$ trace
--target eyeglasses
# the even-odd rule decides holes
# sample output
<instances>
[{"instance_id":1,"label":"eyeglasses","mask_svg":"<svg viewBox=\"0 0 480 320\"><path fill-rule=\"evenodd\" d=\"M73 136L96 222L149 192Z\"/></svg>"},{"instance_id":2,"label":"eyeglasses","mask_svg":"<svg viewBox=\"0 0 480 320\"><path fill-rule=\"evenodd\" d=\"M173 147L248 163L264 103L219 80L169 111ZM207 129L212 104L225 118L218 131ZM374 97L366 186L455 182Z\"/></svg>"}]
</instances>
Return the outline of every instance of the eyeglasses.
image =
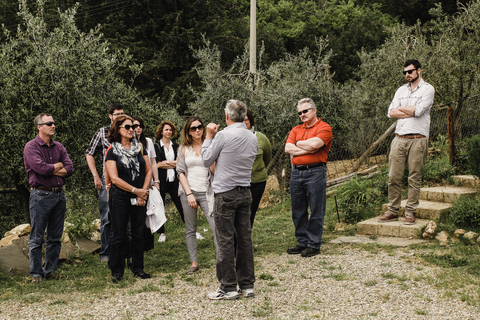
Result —
<instances>
[{"instance_id":1,"label":"eyeglasses","mask_svg":"<svg viewBox=\"0 0 480 320\"><path fill-rule=\"evenodd\" d=\"M298 115L301 116L303 114L305 114L309 112L309 110L311 110L314 108L307 108L309 109L305 109L303 110L298 112Z\"/></svg>"},{"instance_id":2,"label":"eyeglasses","mask_svg":"<svg viewBox=\"0 0 480 320\"><path fill-rule=\"evenodd\" d=\"M407 71L402 71L403 75L406 75L408 73L409 74L413 74L411 73L419 68L414 68L416 69L405 70Z\"/></svg>"},{"instance_id":3,"label":"eyeglasses","mask_svg":"<svg viewBox=\"0 0 480 320\"><path fill-rule=\"evenodd\" d=\"M111 115L116 116L125 115L125 113L124 112L120 112L118 113L114 113Z\"/></svg>"},{"instance_id":4,"label":"eyeglasses","mask_svg":"<svg viewBox=\"0 0 480 320\"><path fill-rule=\"evenodd\" d=\"M53 121L48 121L50 122L41 123L37 125L45 125L50 127L51 126L55 124L55 122Z\"/></svg>"},{"instance_id":5,"label":"eyeglasses","mask_svg":"<svg viewBox=\"0 0 480 320\"><path fill-rule=\"evenodd\" d=\"M131 125L127 124L125 125L121 125L118 127L125 128L127 130L133 129L134 130L140 125L134 124L136 125Z\"/></svg>"},{"instance_id":6,"label":"eyeglasses","mask_svg":"<svg viewBox=\"0 0 480 320\"><path fill-rule=\"evenodd\" d=\"M203 130L204 126L202 124L197 126L191 127L189 128L190 132L196 132L198 128L198 130Z\"/></svg>"}]
</instances>

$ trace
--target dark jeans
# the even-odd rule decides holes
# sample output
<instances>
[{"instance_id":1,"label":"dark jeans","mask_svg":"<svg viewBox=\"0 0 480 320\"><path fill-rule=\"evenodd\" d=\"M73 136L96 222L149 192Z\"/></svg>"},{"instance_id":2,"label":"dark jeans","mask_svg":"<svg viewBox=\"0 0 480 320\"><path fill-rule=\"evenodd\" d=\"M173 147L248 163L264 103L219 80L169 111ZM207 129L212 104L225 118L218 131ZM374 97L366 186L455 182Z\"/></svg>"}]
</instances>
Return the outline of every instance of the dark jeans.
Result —
<instances>
[{"instance_id":1,"label":"dark jeans","mask_svg":"<svg viewBox=\"0 0 480 320\"><path fill-rule=\"evenodd\" d=\"M262 181L264 182L255 183L251 183L251 187L250 188L252 196L251 213L250 221L252 226L261 200L266 186L266 181Z\"/></svg>"},{"instance_id":2,"label":"dark jeans","mask_svg":"<svg viewBox=\"0 0 480 320\"><path fill-rule=\"evenodd\" d=\"M100 258L109 256L109 245L111 229L109 210L109 205L107 193L105 182L102 178L102 186L99 192L99 203L100 221L101 219L100 228L100 238L101 248L99 254Z\"/></svg>"},{"instance_id":3,"label":"dark jeans","mask_svg":"<svg viewBox=\"0 0 480 320\"><path fill-rule=\"evenodd\" d=\"M167 193L169 193L176 207L180 214L182 221L185 222L184 216L183 209L180 198L178 194L178 180L176 180L172 182L167 182L165 188L160 190L160 192L163 202L165 203L166 192ZM159 233L165 233L165 225L161 225L163 226L156 232Z\"/></svg>"},{"instance_id":4,"label":"dark jeans","mask_svg":"<svg viewBox=\"0 0 480 320\"><path fill-rule=\"evenodd\" d=\"M63 191L57 193L33 188L30 192L29 207L30 211L31 227L29 246L30 274L34 277L44 277L51 273L57 268L61 249L61 239L63 232L66 204L66 199ZM42 247L45 233L45 229L47 234L45 256L45 264L42 270Z\"/></svg>"},{"instance_id":5,"label":"dark jeans","mask_svg":"<svg viewBox=\"0 0 480 320\"><path fill-rule=\"evenodd\" d=\"M321 245L324 223L326 204L326 167L320 166L305 170L293 169L291 177L290 186L292 214L292 218L295 228L295 234L298 245L319 249ZM310 219L308 213L308 207L310 207Z\"/></svg>"},{"instance_id":6,"label":"dark jeans","mask_svg":"<svg viewBox=\"0 0 480 320\"><path fill-rule=\"evenodd\" d=\"M111 197L111 215L112 235L110 243L110 251L109 266L113 275L118 275L123 276L124 272L126 254L125 245L125 241L127 237L127 228L129 220L131 224L132 244L132 272L135 273L144 269L144 232L146 211L146 207L131 205L130 199L132 195L128 195L123 191L113 188L110 193Z\"/></svg>"},{"instance_id":7,"label":"dark jeans","mask_svg":"<svg viewBox=\"0 0 480 320\"><path fill-rule=\"evenodd\" d=\"M227 192L215 194L214 215L216 230L217 246L218 244L216 268L217 277L220 283L220 289L228 292L237 290L237 283L241 289L253 288L255 280L253 250L251 235L250 208L252 201L251 193L249 189L245 189L239 190L235 189ZM235 234L237 241L236 255L234 247L234 238Z\"/></svg>"}]
</instances>

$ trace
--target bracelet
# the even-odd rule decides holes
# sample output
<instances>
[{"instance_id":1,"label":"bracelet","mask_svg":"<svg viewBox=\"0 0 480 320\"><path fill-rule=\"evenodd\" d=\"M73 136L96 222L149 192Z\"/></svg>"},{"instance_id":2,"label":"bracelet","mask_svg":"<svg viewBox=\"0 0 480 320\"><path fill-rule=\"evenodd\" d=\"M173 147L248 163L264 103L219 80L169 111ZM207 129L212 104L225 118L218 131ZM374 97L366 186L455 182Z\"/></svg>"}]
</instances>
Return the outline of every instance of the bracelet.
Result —
<instances>
[{"instance_id":1,"label":"bracelet","mask_svg":"<svg viewBox=\"0 0 480 320\"><path fill-rule=\"evenodd\" d=\"M136 188L134 186L131 192L134 194L135 194L135 192Z\"/></svg>"},{"instance_id":2,"label":"bracelet","mask_svg":"<svg viewBox=\"0 0 480 320\"><path fill-rule=\"evenodd\" d=\"M157 180L154 180L154 183L159 183L161 181Z\"/></svg>"},{"instance_id":3,"label":"bracelet","mask_svg":"<svg viewBox=\"0 0 480 320\"><path fill-rule=\"evenodd\" d=\"M188 198L189 195L193 195L193 193L190 193L186 195Z\"/></svg>"}]
</instances>

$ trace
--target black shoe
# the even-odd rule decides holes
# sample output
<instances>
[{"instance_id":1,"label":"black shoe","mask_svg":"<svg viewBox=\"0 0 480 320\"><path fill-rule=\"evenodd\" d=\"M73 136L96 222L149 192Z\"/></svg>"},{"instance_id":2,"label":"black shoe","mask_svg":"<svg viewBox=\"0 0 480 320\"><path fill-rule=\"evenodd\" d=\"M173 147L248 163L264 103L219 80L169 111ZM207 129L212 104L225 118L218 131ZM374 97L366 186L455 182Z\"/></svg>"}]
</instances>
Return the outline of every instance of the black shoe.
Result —
<instances>
[{"instance_id":1,"label":"black shoe","mask_svg":"<svg viewBox=\"0 0 480 320\"><path fill-rule=\"evenodd\" d=\"M316 255L320 253L320 249L316 249L311 247L307 247L306 249L301 252L301 256L304 257L311 257Z\"/></svg>"},{"instance_id":2,"label":"black shoe","mask_svg":"<svg viewBox=\"0 0 480 320\"><path fill-rule=\"evenodd\" d=\"M142 279L147 279L151 278L151 276L143 271L144 270L141 270L134 273L135 278L136 277L138 277Z\"/></svg>"},{"instance_id":3,"label":"black shoe","mask_svg":"<svg viewBox=\"0 0 480 320\"><path fill-rule=\"evenodd\" d=\"M287 249L287 253L290 254L301 254L304 249L305 251L306 247L304 246L296 245L295 247Z\"/></svg>"},{"instance_id":4,"label":"black shoe","mask_svg":"<svg viewBox=\"0 0 480 320\"><path fill-rule=\"evenodd\" d=\"M122 281L123 279L124 278L120 275L113 275L112 278L113 283L118 283Z\"/></svg>"}]
</instances>

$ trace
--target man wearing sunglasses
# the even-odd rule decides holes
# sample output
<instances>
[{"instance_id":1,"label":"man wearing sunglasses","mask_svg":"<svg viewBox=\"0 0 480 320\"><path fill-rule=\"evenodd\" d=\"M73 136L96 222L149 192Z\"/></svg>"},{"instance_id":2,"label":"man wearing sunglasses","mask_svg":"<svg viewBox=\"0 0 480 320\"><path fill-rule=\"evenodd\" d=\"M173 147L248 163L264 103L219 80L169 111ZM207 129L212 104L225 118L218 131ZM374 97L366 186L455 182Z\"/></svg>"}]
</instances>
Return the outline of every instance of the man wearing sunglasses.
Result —
<instances>
[{"instance_id":1,"label":"man wearing sunglasses","mask_svg":"<svg viewBox=\"0 0 480 320\"><path fill-rule=\"evenodd\" d=\"M427 156L429 130L430 122L430 110L433 104L435 90L433 86L423 81L421 74L421 63L416 60L407 60L404 65L403 73L408 83L398 89L388 109L388 117L397 119L395 137L392 142L389 158L389 174L388 195L389 201L388 210L377 221L382 222L397 221L401 204L401 182L406 164L409 168L408 185L408 199L406 204L404 224L414 224L416 211L419 204L419 196L424 164Z\"/></svg>"},{"instance_id":2,"label":"man wearing sunglasses","mask_svg":"<svg viewBox=\"0 0 480 320\"><path fill-rule=\"evenodd\" d=\"M52 139L55 133L55 123L51 115L43 113L34 118L34 124L38 131L38 135L26 144L24 151L24 164L31 189L30 194L30 208L31 230L29 244L30 273L32 277L32 283L39 283L43 278L50 279L57 267L61 248L61 239L63 232L66 205L66 201L63 189L65 178L72 175L74 170L72 163L63 145ZM45 263L42 269L42 248L45 231L46 235Z\"/></svg>"},{"instance_id":3,"label":"man wearing sunglasses","mask_svg":"<svg viewBox=\"0 0 480 320\"><path fill-rule=\"evenodd\" d=\"M303 98L297 104L297 112L303 124L297 126L292 129L286 143L285 152L291 154L293 166L290 183L292 218L295 228L296 246L287 250L288 254L300 254L304 257L310 257L320 253L326 205L326 191L327 171L326 164L333 137L331 126L317 117L317 111L314 101L309 98ZM310 207L310 218L308 214L308 207Z\"/></svg>"},{"instance_id":4,"label":"man wearing sunglasses","mask_svg":"<svg viewBox=\"0 0 480 320\"><path fill-rule=\"evenodd\" d=\"M93 137L86 151L86 158L88 166L93 176L95 188L99 190L99 207L101 224L100 227L101 243L100 258L102 262L108 262L109 252L109 241L111 229L110 223L108 215L109 211L107 196L107 191L105 183L105 154L110 144L107 138L110 126L103 127L98 130ZM111 105L109 108L109 117L112 124L116 117L124 114L124 107L120 105ZM99 176L96 166L94 156L98 154L101 158L102 164L102 177Z\"/></svg>"}]
</instances>

